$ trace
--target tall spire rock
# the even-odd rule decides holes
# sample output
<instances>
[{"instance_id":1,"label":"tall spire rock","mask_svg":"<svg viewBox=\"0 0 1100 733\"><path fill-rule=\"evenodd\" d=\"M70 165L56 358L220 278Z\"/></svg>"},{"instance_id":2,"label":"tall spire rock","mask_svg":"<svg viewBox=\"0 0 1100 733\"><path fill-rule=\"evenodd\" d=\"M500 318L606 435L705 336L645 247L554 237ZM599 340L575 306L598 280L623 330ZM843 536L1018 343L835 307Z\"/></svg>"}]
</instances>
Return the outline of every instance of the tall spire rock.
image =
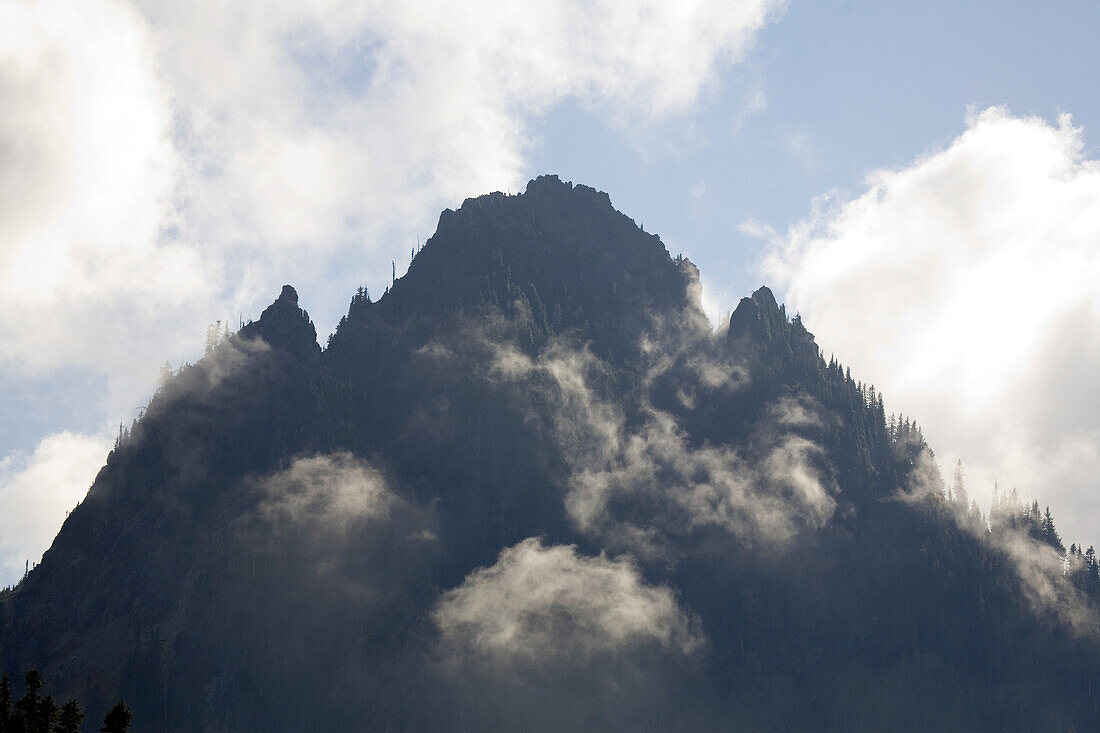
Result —
<instances>
[{"instance_id":1,"label":"tall spire rock","mask_svg":"<svg viewBox=\"0 0 1100 733\"><path fill-rule=\"evenodd\" d=\"M272 347L303 354L319 355L320 349L317 340L315 328L307 312L298 306L298 294L290 284L284 285L278 298L263 311L259 320L245 326L238 334L245 338L260 338Z\"/></svg>"}]
</instances>

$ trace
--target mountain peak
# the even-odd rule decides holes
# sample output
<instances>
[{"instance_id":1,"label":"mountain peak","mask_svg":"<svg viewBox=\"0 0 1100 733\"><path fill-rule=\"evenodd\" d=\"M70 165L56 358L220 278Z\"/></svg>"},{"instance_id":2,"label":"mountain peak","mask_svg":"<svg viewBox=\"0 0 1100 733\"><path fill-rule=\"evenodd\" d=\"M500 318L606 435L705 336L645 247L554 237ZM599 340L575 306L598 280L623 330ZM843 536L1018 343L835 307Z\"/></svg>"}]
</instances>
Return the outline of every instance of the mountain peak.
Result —
<instances>
[{"instance_id":1,"label":"mountain peak","mask_svg":"<svg viewBox=\"0 0 1100 733\"><path fill-rule=\"evenodd\" d=\"M291 351L306 353L319 353L315 328L307 312L298 306L298 294L294 287L288 284L283 286L278 298L262 312L259 320L245 326L239 333L246 338L259 337L271 346Z\"/></svg>"},{"instance_id":2,"label":"mountain peak","mask_svg":"<svg viewBox=\"0 0 1100 733\"><path fill-rule=\"evenodd\" d=\"M295 289L290 284L285 284L282 289L279 297L276 302L287 302L297 306L298 300L298 295Z\"/></svg>"},{"instance_id":3,"label":"mountain peak","mask_svg":"<svg viewBox=\"0 0 1100 733\"><path fill-rule=\"evenodd\" d=\"M784 333L787 329L787 322L785 310L779 306L771 290L764 286L756 290L751 297L742 298L730 318L728 334L727 339L731 341L746 339L756 342L766 341L772 336Z\"/></svg>"},{"instance_id":4,"label":"mountain peak","mask_svg":"<svg viewBox=\"0 0 1100 733\"><path fill-rule=\"evenodd\" d=\"M769 311L779 311L779 306L771 290L766 286L761 286L752 294L751 299L756 305Z\"/></svg>"},{"instance_id":5,"label":"mountain peak","mask_svg":"<svg viewBox=\"0 0 1100 733\"><path fill-rule=\"evenodd\" d=\"M658 236L643 231L632 219L613 208L608 194L588 186L563 181L556 175L542 175L530 181L522 194L510 195L497 192L465 200L459 210L444 210L437 228L407 272L363 319L383 319L393 324L409 318L422 318L438 325L440 317L491 306L510 313L517 307L530 313L533 329L544 336L571 330L582 332L600 355L611 353L629 362L651 314L676 312L694 307L688 287L695 275L694 268L672 258ZM348 314L353 330L357 319Z\"/></svg>"},{"instance_id":6,"label":"mountain peak","mask_svg":"<svg viewBox=\"0 0 1100 733\"><path fill-rule=\"evenodd\" d=\"M1008 501L985 520L945 493L934 458L910 419L887 421L881 395L822 358L811 335L764 287L739 302L724 346L698 318L696 269L607 203L603 193L544 175L520 195L489 194L452 211L403 276L375 303L362 290L324 353L294 288L287 284L259 319L165 385L115 451L38 566L15 588L0 590L0 673L41 670L57 699L82 698L93 721L112 700L125 699L143 730L357 730L366 724L401 730L764 729L830 730L840 724L871 730L1100 730L1100 699L1086 687L1100 672L1095 604L1100 604L1100 577L1089 554L1050 564L1053 520ZM524 593L534 575L545 579L537 594Z\"/></svg>"},{"instance_id":7,"label":"mountain peak","mask_svg":"<svg viewBox=\"0 0 1100 733\"><path fill-rule=\"evenodd\" d=\"M576 201L589 201L609 210L613 209L609 195L605 192L583 184L577 184L567 181L562 181L557 174L543 174L529 181L523 195L533 198L564 198L572 196Z\"/></svg>"}]
</instances>

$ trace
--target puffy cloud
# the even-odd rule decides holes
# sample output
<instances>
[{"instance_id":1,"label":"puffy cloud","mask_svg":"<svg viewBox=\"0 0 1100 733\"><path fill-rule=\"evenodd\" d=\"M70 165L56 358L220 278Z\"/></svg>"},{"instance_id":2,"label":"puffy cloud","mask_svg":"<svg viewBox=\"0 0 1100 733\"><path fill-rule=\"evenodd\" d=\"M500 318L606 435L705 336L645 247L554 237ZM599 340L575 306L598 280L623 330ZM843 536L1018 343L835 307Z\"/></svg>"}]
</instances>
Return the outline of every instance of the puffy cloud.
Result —
<instances>
[{"instance_id":1,"label":"puffy cloud","mask_svg":"<svg viewBox=\"0 0 1100 733\"><path fill-rule=\"evenodd\" d=\"M345 453L298 458L286 469L259 482L258 487L262 498L258 513L272 526L279 528L309 526L329 533L344 534L357 522L364 519L386 520L400 501L389 489L381 473L365 462Z\"/></svg>"},{"instance_id":2,"label":"puffy cloud","mask_svg":"<svg viewBox=\"0 0 1100 733\"><path fill-rule=\"evenodd\" d=\"M110 447L110 440L102 436L82 435L63 431L49 436L42 440L31 455L12 454L0 461L0 545L0 586L15 583L23 574L25 561L37 562L56 534L65 516L84 498Z\"/></svg>"},{"instance_id":3,"label":"puffy cloud","mask_svg":"<svg viewBox=\"0 0 1100 733\"><path fill-rule=\"evenodd\" d=\"M625 726L635 730L653 726L655 719L674 729L710 729L718 722L706 722L697 700L687 692L704 686L699 654L705 641L697 620L679 605L675 592L666 586L647 583L632 559L580 555L573 546L548 546L531 537L503 551L494 565L472 571L459 586L443 594L431 613L440 635L431 675L441 683L435 696L444 720L459 720L476 729L511 730L602 730Z\"/></svg>"},{"instance_id":4,"label":"puffy cloud","mask_svg":"<svg viewBox=\"0 0 1100 733\"><path fill-rule=\"evenodd\" d=\"M1100 418L1092 408L1100 399L1100 236L1100 164L1086 156L1083 132L1064 115L1054 125L1036 117L1018 117L1001 107L970 114L966 131L941 150L931 152L905 168L872 172L865 193L847 200L835 192L817 201L810 216L780 237L764 268L786 289L787 304L801 312L826 351L833 351L864 379L875 383L887 395L891 408L914 414L941 457L964 459L972 493L988 494L995 477L1051 504L1065 537L1090 542L1100 535L1100 496L1095 489L1095 476L1100 474Z\"/></svg>"},{"instance_id":5,"label":"puffy cloud","mask_svg":"<svg viewBox=\"0 0 1100 733\"><path fill-rule=\"evenodd\" d=\"M346 613L360 603L375 609L379 603L391 603L421 588L424 559L436 551L437 521L433 511L402 498L373 465L347 452L338 452L297 458L286 469L250 480L256 505L236 520L235 541L239 543L241 554L265 557L265 568L281 568L280 574L293 573L302 583L295 600L318 611Z\"/></svg>"},{"instance_id":6,"label":"puffy cloud","mask_svg":"<svg viewBox=\"0 0 1100 733\"><path fill-rule=\"evenodd\" d=\"M473 571L460 586L442 595L433 614L448 651L461 656L486 661L495 666L564 664L581 668L595 656L614 654L640 646L654 645L687 655L699 648L703 641L691 618L680 608L672 589L646 584L635 564L627 558L583 557L571 546L544 546L539 539L530 538L503 551L495 565Z\"/></svg>"}]
</instances>

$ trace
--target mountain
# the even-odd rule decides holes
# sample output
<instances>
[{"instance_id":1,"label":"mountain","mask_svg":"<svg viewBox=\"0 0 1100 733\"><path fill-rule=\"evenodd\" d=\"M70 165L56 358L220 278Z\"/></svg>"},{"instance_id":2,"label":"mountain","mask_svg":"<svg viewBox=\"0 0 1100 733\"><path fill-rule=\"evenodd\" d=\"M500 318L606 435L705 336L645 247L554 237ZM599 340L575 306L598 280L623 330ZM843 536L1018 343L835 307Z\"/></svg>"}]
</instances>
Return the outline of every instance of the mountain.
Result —
<instances>
[{"instance_id":1,"label":"mountain","mask_svg":"<svg viewBox=\"0 0 1100 733\"><path fill-rule=\"evenodd\" d=\"M128 435L124 436L38 566L0 601L0 666L11 675L36 666L59 697L81 698L93 720L120 697L135 711L135 730L825 730L1087 730L1100 728L1096 555L1062 548L1051 517L1006 497L986 519L958 500L963 487L945 487L931 450L910 418L887 417L882 395L821 354L812 334L763 287L745 299L716 334L699 310L698 270L613 208L607 194L544 175L519 195L489 194L442 213L437 230L402 277L376 302L361 289L324 350L289 284L263 314L163 385Z\"/></svg>"}]
</instances>

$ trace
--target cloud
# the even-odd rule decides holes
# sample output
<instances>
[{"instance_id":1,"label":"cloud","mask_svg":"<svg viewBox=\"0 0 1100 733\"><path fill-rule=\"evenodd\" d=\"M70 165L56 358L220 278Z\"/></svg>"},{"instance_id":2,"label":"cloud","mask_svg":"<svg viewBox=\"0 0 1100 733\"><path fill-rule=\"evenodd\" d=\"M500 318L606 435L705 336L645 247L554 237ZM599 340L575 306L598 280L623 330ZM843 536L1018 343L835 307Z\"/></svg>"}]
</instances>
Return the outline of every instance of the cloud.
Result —
<instances>
[{"instance_id":1,"label":"cloud","mask_svg":"<svg viewBox=\"0 0 1100 733\"><path fill-rule=\"evenodd\" d=\"M328 533L345 534L359 521L365 519L387 520L400 501L389 489L381 473L365 462L345 453L298 458L290 467L259 482L258 488L262 497L258 512L270 525L279 528L308 526Z\"/></svg>"},{"instance_id":2,"label":"cloud","mask_svg":"<svg viewBox=\"0 0 1100 733\"><path fill-rule=\"evenodd\" d=\"M1066 560L1062 554L1048 545L1032 538L1022 531L1006 531L999 536L990 537L988 541L1004 552L1019 579L1024 596L1037 614L1051 614L1079 635L1096 637L1100 632L1100 615L1087 596L1075 587L1062 576Z\"/></svg>"},{"instance_id":3,"label":"cloud","mask_svg":"<svg viewBox=\"0 0 1100 733\"><path fill-rule=\"evenodd\" d=\"M1068 539L1100 537L1100 495L1095 492L1095 476L1100 474L1100 419L1091 407L1100 397L1100 254L1100 164L1086 156L1084 134L1066 114L1053 123L996 107L969 114L966 131L944 148L925 155L903 169L873 171L866 192L848 199L835 192L819 199L807 219L790 228L763 267L786 291L787 304L801 312L826 351L834 352L864 379L875 383L888 396L890 408L914 414L940 456L965 460L973 491L990 491L995 477L1051 504Z\"/></svg>"},{"instance_id":4,"label":"cloud","mask_svg":"<svg viewBox=\"0 0 1100 733\"><path fill-rule=\"evenodd\" d=\"M427 579L423 572L428 557L437 551L438 521L431 507L424 508L400 496L377 468L370 463L345 451L296 458L286 469L250 480L255 506L236 520L235 540L240 546L240 554L265 556L265 568L279 568L277 577L293 573L301 582L295 601L312 606L319 615L324 604L335 604L340 607L325 606L325 613L346 613L357 607L377 609L419 592Z\"/></svg>"},{"instance_id":5,"label":"cloud","mask_svg":"<svg viewBox=\"0 0 1100 733\"><path fill-rule=\"evenodd\" d=\"M765 91L759 83L753 83L746 89L741 101L741 109L736 113L730 126L730 133L732 137L738 136L749 118L768 109L768 101Z\"/></svg>"},{"instance_id":6,"label":"cloud","mask_svg":"<svg viewBox=\"0 0 1100 733\"><path fill-rule=\"evenodd\" d=\"M627 549L649 559L667 556L668 540L701 529L720 528L746 543L789 541L803 529L822 526L832 515L836 502L819 464L821 448L798 433L796 429L817 423L810 406L789 398L772 405L744 446L695 444L672 412L657 407L645 396L634 410L602 397L596 386L603 381L603 365L589 351L558 342L533 358L506 344L497 344L491 374L523 386L524 394L537 399L536 412L547 418L570 472L564 506L577 529L604 542L607 547ZM684 408L693 409L697 391L735 390L748 379L742 367L726 359L704 356L706 345L695 342L682 366L687 379L676 394ZM656 342L646 341L652 366L639 387L646 389L676 361L676 353L654 353Z\"/></svg>"},{"instance_id":7,"label":"cloud","mask_svg":"<svg viewBox=\"0 0 1100 733\"><path fill-rule=\"evenodd\" d=\"M907 484L895 493L894 498L905 503L934 510L1004 558L1006 568L1016 577L1021 594L1036 616L1059 621L1078 635L1096 636L1100 627L1100 616L1096 607L1074 583L1069 570L1075 566L1075 559L1032 535L1022 518L1029 514L1027 505L1018 503L1014 494L995 496L987 513L975 508L975 501L959 494L967 491L962 474L956 472L950 491L946 487L939 467L927 446L915 441L906 447L913 459L913 469L908 475ZM1030 531L1040 530L1041 524L1037 508ZM1082 570L1078 557L1075 570Z\"/></svg>"},{"instance_id":8,"label":"cloud","mask_svg":"<svg viewBox=\"0 0 1100 733\"><path fill-rule=\"evenodd\" d=\"M496 565L471 572L460 586L443 594L432 614L450 653L482 660L499 667L558 664L581 668L595 656L614 654L640 646L655 645L680 654L692 654L704 643L695 621L681 609L671 588L646 584L635 564L629 558L583 557L571 546L544 546L540 540L533 537L502 551Z\"/></svg>"},{"instance_id":9,"label":"cloud","mask_svg":"<svg viewBox=\"0 0 1100 733\"><path fill-rule=\"evenodd\" d=\"M525 161L533 140L529 120L562 99L574 99L620 127L687 111L718 72L745 57L758 30L782 8L769 0L668 6L654 1L637 6L564 0L516 10L510 3L490 1L460 7L445 3L320 3L286 0L277 4L244 1L229 9L217 2L149 3L142 7L162 39L164 75L177 95L185 162L196 173L186 190L188 219L198 238L207 230L239 248L229 270L243 269L247 289L265 282L255 260L260 253L278 267L311 275L339 276L331 264L379 240L386 254L403 254L442 206L490 190L517 190L526 174Z\"/></svg>"},{"instance_id":10,"label":"cloud","mask_svg":"<svg viewBox=\"0 0 1100 733\"><path fill-rule=\"evenodd\" d=\"M471 571L459 586L441 595L431 614L439 634L435 661L426 668L440 684L432 696L442 714L423 725L437 728L457 720L474 729L511 730L571 730L646 729L658 721L671 729L714 729L718 721L709 720L699 691L708 687L702 672L705 639L697 618L679 605L676 593L667 586L648 583L632 559L580 555L574 546L549 545L531 537L502 551L495 565Z\"/></svg>"},{"instance_id":11,"label":"cloud","mask_svg":"<svg viewBox=\"0 0 1100 733\"><path fill-rule=\"evenodd\" d=\"M0 106L6 111L0 123L0 311L0 337L6 346L0 360L0 369L30 372L76 363L100 369L123 368L136 354L151 358L137 334L154 332L163 310L180 317L185 300L200 298L208 288L199 251L188 246L163 240L160 231L171 223L171 192L181 169L170 137L171 113L156 73L154 42L139 15L123 4L93 0L86 2L0 3ZM177 344L170 339L156 344L162 351Z\"/></svg>"},{"instance_id":12,"label":"cloud","mask_svg":"<svg viewBox=\"0 0 1100 733\"><path fill-rule=\"evenodd\" d=\"M110 448L110 439L103 436L83 435L63 431L49 436L42 440L31 455L12 454L0 461L0 549L0 587L12 584L22 576L26 559L35 564L52 541L65 517L85 496Z\"/></svg>"}]
</instances>

